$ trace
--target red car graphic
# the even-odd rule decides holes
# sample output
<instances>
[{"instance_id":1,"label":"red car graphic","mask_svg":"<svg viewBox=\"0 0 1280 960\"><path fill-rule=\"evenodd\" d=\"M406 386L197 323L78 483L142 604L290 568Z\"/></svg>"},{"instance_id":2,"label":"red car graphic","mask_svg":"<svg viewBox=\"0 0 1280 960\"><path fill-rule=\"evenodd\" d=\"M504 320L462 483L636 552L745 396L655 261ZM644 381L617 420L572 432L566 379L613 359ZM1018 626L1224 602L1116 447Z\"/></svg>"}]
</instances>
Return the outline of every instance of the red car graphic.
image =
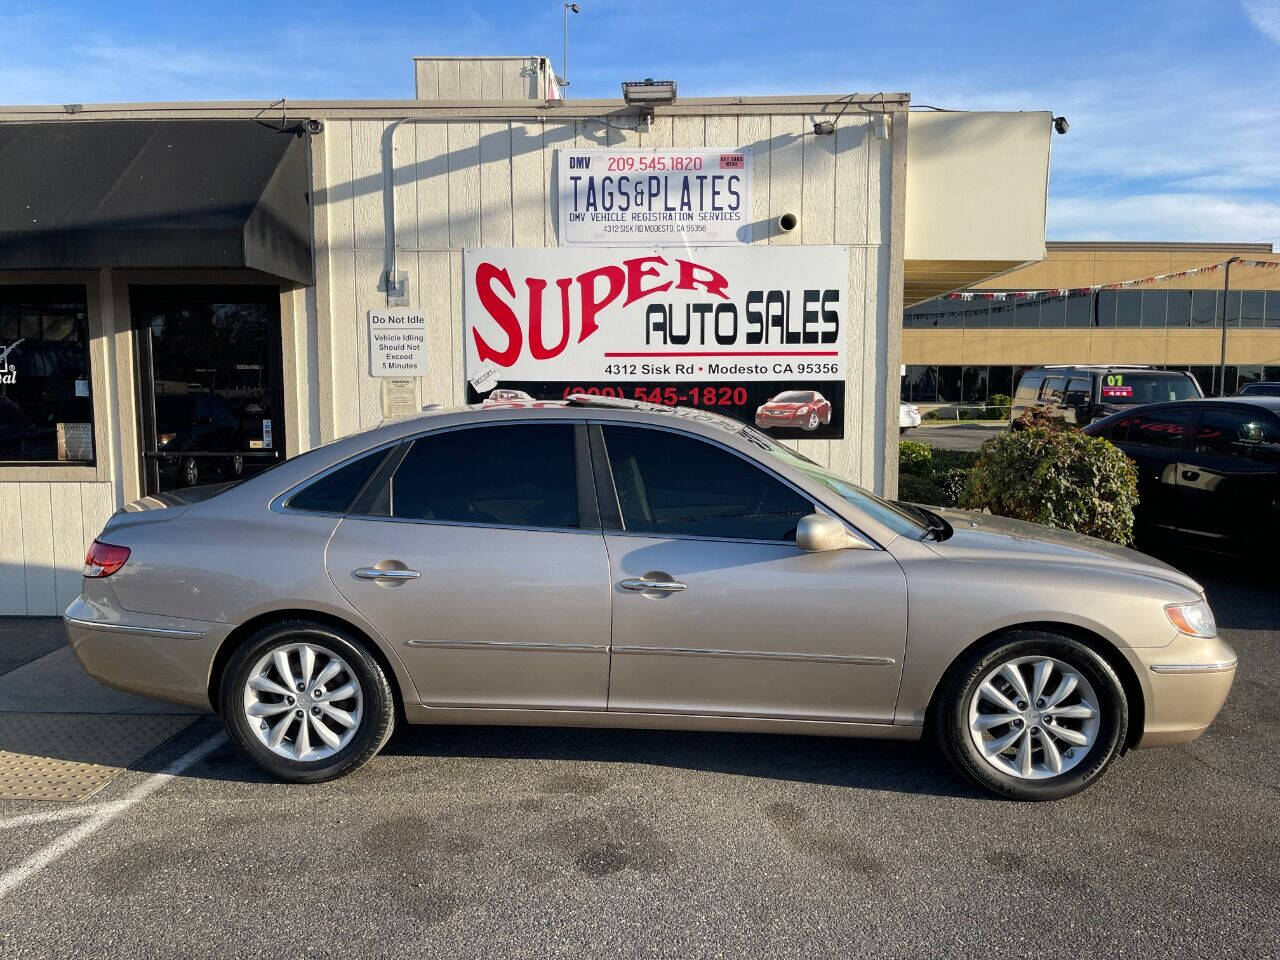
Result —
<instances>
[{"instance_id":1,"label":"red car graphic","mask_svg":"<svg viewBox=\"0 0 1280 960\"><path fill-rule=\"evenodd\" d=\"M832 416L832 404L818 392L809 390L793 390L780 393L758 408L755 415L755 423L758 428L765 429L773 427L799 428L808 431L816 430L819 425L829 424Z\"/></svg>"}]
</instances>

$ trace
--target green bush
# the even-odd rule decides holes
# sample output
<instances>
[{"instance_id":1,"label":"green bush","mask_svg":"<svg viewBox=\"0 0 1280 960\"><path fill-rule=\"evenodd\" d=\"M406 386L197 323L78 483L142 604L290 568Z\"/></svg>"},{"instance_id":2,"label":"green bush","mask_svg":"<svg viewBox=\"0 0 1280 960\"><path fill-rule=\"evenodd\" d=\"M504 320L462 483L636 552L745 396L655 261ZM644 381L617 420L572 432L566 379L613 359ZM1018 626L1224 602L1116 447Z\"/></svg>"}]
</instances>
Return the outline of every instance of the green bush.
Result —
<instances>
[{"instance_id":1,"label":"green bush","mask_svg":"<svg viewBox=\"0 0 1280 960\"><path fill-rule=\"evenodd\" d=\"M899 479L899 487L898 500L932 506L943 506L944 493L932 480L924 476L910 473L901 473Z\"/></svg>"},{"instance_id":2,"label":"green bush","mask_svg":"<svg viewBox=\"0 0 1280 960\"><path fill-rule=\"evenodd\" d=\"M1133 542L1133 511L1138 501L1136 471L1133 462L1108 441L1077 432L1032 427L999 435L984 443L959 502L968 509L986 509L997 515L1044 524L1127 545Z\"/></svg>"},{"instance_id":3,"label":"green bush","mask_svg":"<svg viewBox=\"0 0 1280 960\"><path fill-rule=\"evenodd\" d=\"M988 401L988 409L992 418L1008 420L1011 415L1011 396L1000 394L992 394Z\"/></svg>"},{"instance_id":4,"label":"green bush","mask_svg":"<svg viewBox=\"0 0 1280 960\"><path fill-rule=\"evenodd\" d=\"M933 448L927 444L915 441L904 440L899 442L899 468L901 473L909 473L927 476L932 468Z\"/></svg>"}]
</instances>

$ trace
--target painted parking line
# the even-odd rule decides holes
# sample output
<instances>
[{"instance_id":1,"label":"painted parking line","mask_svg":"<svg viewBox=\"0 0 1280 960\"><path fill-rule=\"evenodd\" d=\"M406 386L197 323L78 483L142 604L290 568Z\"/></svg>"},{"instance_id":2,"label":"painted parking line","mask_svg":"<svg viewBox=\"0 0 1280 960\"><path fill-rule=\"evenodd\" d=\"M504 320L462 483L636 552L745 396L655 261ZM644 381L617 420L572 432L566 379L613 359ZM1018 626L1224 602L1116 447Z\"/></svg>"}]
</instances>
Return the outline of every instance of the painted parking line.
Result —
<instances>
[{"instance_id":1,"label":"painted parking line","mask_svg":"<svg viewBox=\"0 0 1280 960\"><path fill-rule=\"evenodd\" d=\"M0 820L0 832L25 826L65 820L86 818L116 804L95 804L86 806L80 806L72 808L18 816Z\"/></svg>"},{"instance_id":2,"label":"painted parking line","mask_svg":"<svg viewBox=\"0 0 1280 960\"><path fill-rule=\"evenodd\" d=\"M102 805L84 821L0 876L0 901L23 882L71 851L82 842L132 807L163 787L225 742L225 733L219 731L178 758L162 771L152 775L118 801Z\"/></svg>"}]
</instances>

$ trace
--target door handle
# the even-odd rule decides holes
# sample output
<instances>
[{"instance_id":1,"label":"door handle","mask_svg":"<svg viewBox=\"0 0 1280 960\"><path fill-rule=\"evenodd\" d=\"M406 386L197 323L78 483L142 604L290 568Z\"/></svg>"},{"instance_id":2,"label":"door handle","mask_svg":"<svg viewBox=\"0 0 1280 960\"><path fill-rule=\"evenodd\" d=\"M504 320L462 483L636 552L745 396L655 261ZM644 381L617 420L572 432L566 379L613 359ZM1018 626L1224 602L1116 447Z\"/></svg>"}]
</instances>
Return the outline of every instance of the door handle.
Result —
<instances>
[{"instance_id":1,"label":"door handle","mask_svg":"<svg viewBox=\"0 0 1280 960\"><path fill-rule=\"evenodd\" d=\"M1188 481L1194 481L1198 479L1200 475L1199 471L1189 470L1183 470L1181 474L1182 479Z\"/></svg>"},{"instance_id":2,"label":"door handle","mask_svg":"<svg viewBox=\"0 0 1280 960\"><path fill-rule=\"evenodd\" d=\"M421 577L420 571L404 569L380 569L372 567L366 567L353 570L353 576L359 579L373 581L385 580L398 582L417 579Z\"/></svg>"},{"instance_id":3,"label":"door handle","mask_svg":"<svg viewBox=\"0 0 1280 960\"><path fill-rule=\"evenodd\" d=\"M639 578L631 578L619 581L619 586L623 589L638 592L677 592L686 590L686 583L672 580L662 580Z\"/></svg>"}]
</instances>

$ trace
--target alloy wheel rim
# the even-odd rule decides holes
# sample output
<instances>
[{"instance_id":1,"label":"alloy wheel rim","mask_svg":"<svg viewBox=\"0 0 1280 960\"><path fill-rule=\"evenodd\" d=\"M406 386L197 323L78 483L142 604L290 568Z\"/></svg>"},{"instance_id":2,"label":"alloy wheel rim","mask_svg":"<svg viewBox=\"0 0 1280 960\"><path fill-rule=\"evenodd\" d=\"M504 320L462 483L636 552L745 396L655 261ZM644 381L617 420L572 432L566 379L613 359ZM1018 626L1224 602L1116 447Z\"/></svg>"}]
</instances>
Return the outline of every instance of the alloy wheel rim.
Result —
<instances>
[{"instance_id":1,"label":"alloy wheel rim","mask_svg":"<svg viewBox=\"0 0 1280 960\"><path fill-rule=\"evenodd\" d=\"M1102 713L1095 690L1081 672L1058 658L1037 655L1009 659L988 672L971 695L968 705L968 731L972 742L987 765L1001 773L1023 780L1044 780L1065 774L1080 764L1091 752L1096 741Z\"/></svg>"},{"instance_id":2,"label":"alloy wheel rim","mask_svg":"<svg viewBox=\"0 0 1280 960\"><path fill-rule=\"evenodd\" d=\"M323 645L299 642L279 646L259 659L250 672L243 690L243 710L249 726L262 744L278 756L292 761L315 762L329 758L348 745L360 726L363 710L363 691L356 673L341 656Z\"/></svg>"}]
</instances>

